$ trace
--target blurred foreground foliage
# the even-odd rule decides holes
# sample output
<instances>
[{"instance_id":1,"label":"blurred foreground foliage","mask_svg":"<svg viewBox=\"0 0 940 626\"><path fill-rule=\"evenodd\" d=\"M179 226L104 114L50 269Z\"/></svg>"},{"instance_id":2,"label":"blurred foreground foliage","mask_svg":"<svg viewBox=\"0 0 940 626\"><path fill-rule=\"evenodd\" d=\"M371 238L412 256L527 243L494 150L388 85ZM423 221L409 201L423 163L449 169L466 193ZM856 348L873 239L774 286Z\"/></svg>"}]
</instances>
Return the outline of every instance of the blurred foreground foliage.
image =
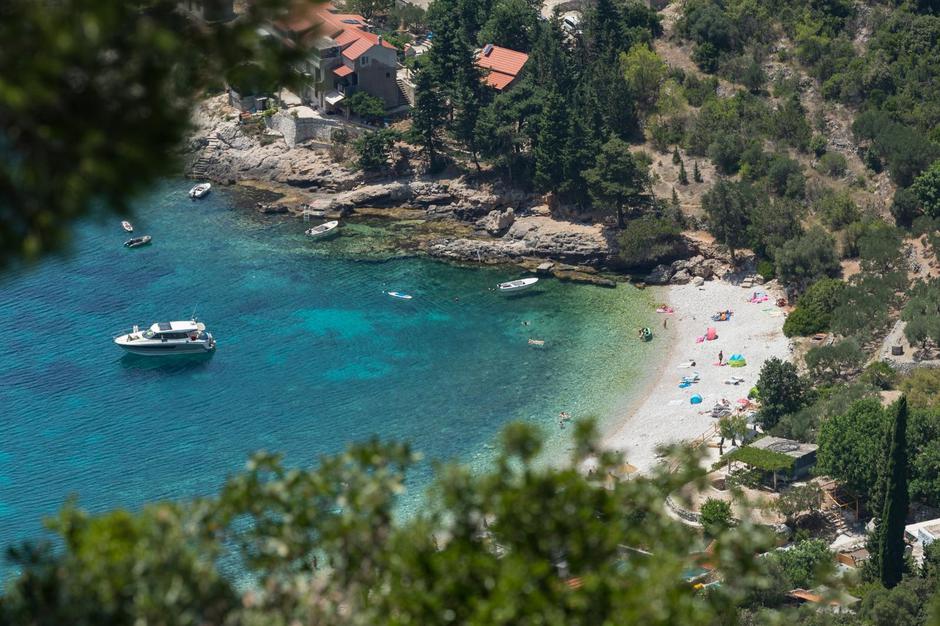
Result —
<instances>
[{"instance_id":1,"label":"blurred foreground foliage","mask_svg":"<svg viewBox=\"0 0 940 626\"><path fill-rule=\"evenodd\" d=\"M0 267L16 260L31 260L67 245L71 223L80 216L94 211L127 213L129 201L159 177L180 172L176 152L190 127L190 111L203 89L221 86L221 77L247 63L254 64L276 84L287 84L295 51L275 44L258 29L299 0L253 0L236 20L223 24L206 24L177 9L177 0L3 0L0 4L0 222Z\"/></svg>"},{"instance_id":2,"label":"blurred foreground foliage","mask_svg":"<svg viewBox=\"0 0 940 626\"><path fill-rule=\"evenodd\" d=\"M395 519L396 498L404 489L406 471L418 458L404 445L374 441L351 446L345 453L322 458L315 470L286 469L279 456L262 452L251 459L245 471L228 479L218 496L185 503L154 503L135 513L116 511L91 517L69 502L49 525L60 537L63 549L33 544L9 550L20 572L0 599L0 624L371 624L646 624L734 624L737 604L772 585L757 554L770 545L767 531L743 522L719 533L713 549L706 556L700 536L665 512L665 496L685 484L704 480L693 453L679 450L673 473L664 469L625 482L611 479L624 467L621 455L599 451L592 423L578 423L571 463L554 469L536 461L541 441L531 426L514 424L504 431L502 448L490 470L474 473L461 466L439 466L431 493L420 510L405 519ZM705 560L722 570L722 585L697 590L684 578ZM245 592L218 567L220 563L251 578ZM585 459L596 460L593 472L578 471Z\"/></svg>"}]
</instances>

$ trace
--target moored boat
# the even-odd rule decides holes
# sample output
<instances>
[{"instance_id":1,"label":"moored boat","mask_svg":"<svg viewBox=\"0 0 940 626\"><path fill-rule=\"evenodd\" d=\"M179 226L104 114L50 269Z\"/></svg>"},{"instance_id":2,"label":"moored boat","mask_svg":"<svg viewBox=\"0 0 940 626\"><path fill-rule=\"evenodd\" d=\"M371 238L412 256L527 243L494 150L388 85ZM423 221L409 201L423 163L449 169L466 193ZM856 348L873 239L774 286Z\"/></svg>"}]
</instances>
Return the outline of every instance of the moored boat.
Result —
<instances>
[{"instance_id":1,"label":"moored boat","mask_svg":"<svg viewBox=\"0 0 940 626\"><path fill-rule=\"evenodd\" d=\"M127 222L126 220L121 222L122 228L127 232L133 232L134 229L132 224L128 221Z\"/></svg>"},{"instance_id":2,"label":"moored boat","mask_svg":"<svg viewBox=\"0 0 940 626\"><path fill-rule=\"evenodd\" d=\"M329 237L337 233L338 232L339 222L334 220L306 230L305 234L310 237L316 239L321 239Z\"/></svg>"},{"instance_id":3,"label":"moored boat","mask_svg":"<svg viewBox=\"0 0 940 626\"><path fill-rule=\"evenodd\" d=\"M504 292L513 292L528 288L538 282L539 278L534 277L530 278L525 278L501 283L497 285L499 291Z\"/></svg>"},{"instance_id":4,"label":"moored boat","mask_svg":"<svg viewBox=\"0 0 940 626\"><path fill-rule=\"evenodd\" d=\"M161 322L152 324L149 329L142 331L135 325L131 332L113 338L115 343L126 351L135 354L149 356L161 356L187 354L202 354L214 351L216 343L211 333L207 332L204 324L193 319L184 321Z\"/></svg>"},{"instance_id":5,"label":"moored boat","mask_svg":"<svg viewBox=\"0 0 940 626\"><path fill-rule=\"evenodd\" d=\"M197 185L193 186L189 192L190 198L195 199L201 198L208 194L211 189L211 183L202 183Z\"/></svg>"},{"instance_id":6,"label":"moored boat","mask_svg":"<svg viewBox=\"0 0 940 626\"><path fill-rule=\"evenodd\" d=\"M387 291L386 294L392 297L405 300L413 299L411 295L400 292L394 291Z\"/></svg>"},{"instance_id":7,"label":"moored boat","mask_svg":"<svg viewBox=\"0 0 940 626\"><path fill-rule=\"evenodd\" d=\"M124 242L124 247L133 248L147 245L151 243L152 237L148 235L144 235L144 236L132 238Z\"/></svg>"}]
</instances>

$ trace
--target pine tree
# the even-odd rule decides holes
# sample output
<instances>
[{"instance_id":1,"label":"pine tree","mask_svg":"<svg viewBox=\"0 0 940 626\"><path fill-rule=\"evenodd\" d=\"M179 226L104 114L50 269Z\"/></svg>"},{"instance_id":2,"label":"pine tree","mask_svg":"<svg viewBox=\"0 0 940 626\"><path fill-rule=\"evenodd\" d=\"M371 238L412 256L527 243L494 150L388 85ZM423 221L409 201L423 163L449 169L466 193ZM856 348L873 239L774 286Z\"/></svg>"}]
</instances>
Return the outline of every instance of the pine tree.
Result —
<instances>
[{"instance_id":1,"label":"pine tree","mask_svg":"<svg viewBox=\"0 0 940 626\"><path fill-rule=\"evenodd\" d=\"M698 183L704 182L703 181L699 168L697 161L694 161L693 172L693 180Z\"/></svg>"},{"instance_id":2,"label":"pine tree","mask_svg":"<svg viewBox=\"0 0 940 626\"><path fill-rule=\"evenodd\" d=\"M598 0L594 9L588 13L588 32L592 56L596 60L616 54L621 49L623 33L621 15L613 0Z\"/></svg>"},{"instance_id":3,"label":"pine tree","mask_svg":"<svg viewBox=\"0 0 940 626\"><path fill-rule=\"evenodd\" d=\"M463 32L455 16L451 14L438 19L438 25L434 31L434 44L428 52L427 69L431 71L436 85L445 96L451 96L455 90L457 78L462 67L466 65L467 56L473 61L473 51L466 42Z\"/></svg>"},{"instance_id":4,"label":"pine tree","mask_svg":"<svg viewBox=\"0 0 940 626\"><path fill-rule=\"evenodd\" d=\"M896 404L895 415L889 444L887 462L883 472L884 496L877 531L877 562L879 578L886 588L892 588L900 582L903 574L905 545L904 538L905 523L909 506L907 442L906 434L908 413L906 397L902 396Z\"/></svg>"},{"instance_id":5,"label":"pine tree","mask_svg":"<svg viewBox=\"0 0 940 626\"><path fill-rule=\"evenodd\" d=\"M682 161L682 159L677 146L674 149L672 156L672 161L674 165L679 165Z\"/></svg>"},{"instance_id":6,"label":"pine tree","mask_svg":"<svg viewBox=\"0 0 940 626\"><path fill-rule=\"evenodd\" d=\"M537 85L552 85L559 93L568 94L572 84L571 74L573 65L564 43L564 36L558 19L553 19L540 27L538 35L526 66L526 72L532 76Z\"/></svg>"},{"instance_id":7,"label":"pine tree","mask_svg":"<svg viewBox=\"0 0 940 626\"><path fill-rule=\"evenodd\" d=\"M679 165L680 167L678 177L678 182L683 185L688 185L689 183L688 177L684 166L684 162L680 158Z\"/></svg>"},{"instance_id":8,"label":"pine tree","mask_svg":"<svg viewBox=\"0 0 940 626\"><path fill-rule=\"evenodd\" d=\"M590 187L590 193L596 204L605 205L609 208L615 210L619 227L624 228L624 209L631 202L635 204L639 197L647 192L650 179L648 162L642 156L631 153L628 144L614 135L601 148L595 157L594 167L584 170L583 174Z\"/></svg>"},{"instance_id":9,"label":"pine tree","mask_svg":"<svg viewBox=\"0 0 940 626\"><path fill-rule=\"evenodd\" d=\"M435 171L439 166L438 151L440 144L440 132L444 125L446 114L444 99L436 86L432 73L427 68L418 72L416 77L415 92L416 103L412 113L412 128L422 146L430 170Z\"/></svg>"},{"instance_id":10,"label":"pine tree","mask_svg":"<svg viewBox=\"0 0 940 626\"><path fill-rule=\"evenodd\" d=\"M534 182L539 189L557 192L565 181L565 162L563 157L568 137L568 113L564 99L553 89L545 99L545 104L539 119L539 131L538 138L532 150L535 164Z\"/></svg>"},{"instance_id":11,"label":"pine tree","mask_svg":"<svg viewBox=\"0 0 940 626\"><path fill-rule=\"evenodd\" d=\"M675 188L673 186L672 191L671 203L674 210L680 210L681 207L679 198Z\"/></svg>"}]
</instances>

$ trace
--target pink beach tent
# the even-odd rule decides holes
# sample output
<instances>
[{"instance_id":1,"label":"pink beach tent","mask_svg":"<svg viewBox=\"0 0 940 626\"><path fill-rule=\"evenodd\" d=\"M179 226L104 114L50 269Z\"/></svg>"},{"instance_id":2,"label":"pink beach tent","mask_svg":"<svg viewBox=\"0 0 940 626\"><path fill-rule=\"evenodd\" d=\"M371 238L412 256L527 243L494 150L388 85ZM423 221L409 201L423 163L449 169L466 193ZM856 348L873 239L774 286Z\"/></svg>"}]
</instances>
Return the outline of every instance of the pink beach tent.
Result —
<instances>
[{"instance_id":1,"label":"pink beach tent","mask_svg":"<svg viewBox=\"0 0 940 626\"><path fill-rule=\"evenodd\" d=\"M714 327L707 328L705 337L707 341L712 341L718 339L718 335Z\"/></svg>"}]
</instances>

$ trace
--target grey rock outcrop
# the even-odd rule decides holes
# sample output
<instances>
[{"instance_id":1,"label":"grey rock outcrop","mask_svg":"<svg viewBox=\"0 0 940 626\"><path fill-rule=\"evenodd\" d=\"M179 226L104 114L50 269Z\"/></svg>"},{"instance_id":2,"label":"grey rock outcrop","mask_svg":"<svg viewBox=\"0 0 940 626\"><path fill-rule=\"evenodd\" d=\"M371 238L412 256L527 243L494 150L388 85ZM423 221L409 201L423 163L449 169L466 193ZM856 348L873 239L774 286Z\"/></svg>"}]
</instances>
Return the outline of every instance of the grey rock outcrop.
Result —
<instances>
[{"instance_id":1,"label":"grey rock outcrop","mask_svg":"<svg viewBox=\"0 0 940 626\"><path fill-rule=\"evenodd\" d=\"M676 272L672 277L671 282L674 284L683 285L688 283L692 280L692 276L687 269L683 268Z\"/></svg>"},{"instance_id":2,"label":"grey rock outcrop","mask_svg":"<svg viewBox=\"0 0 940 626\"><path fill-rule=\"evenodd\" d=\"M586 265L598 265L606 262L611 253L600 226L574 224L558 221L546 216L516 217L505 236L498 239L442 238L429 243L428 250L430 255L458 260L494 261L508 261L524 257L551 258Z\"/></svg>"},{"instance_id":3,"label":"grey rock outcrop","mask_svg":"<svg viewBox=\"0 0 940 626\"><path fill-rule=\"evenodd\" d=\"M672 278L673 272L670 266L662 264L657 266L645 277L644 282L645 282L651 285L667 285Z\"/></svg>"},{"instance_id":4,"label":"grey rock outcrop","mask_svg":"<svg viewBox=\"0 0 940 626\"><path fill-rule=\"evenodd\" d=\"M503 233L512 226L515 220L515 214L513 208L509 208L504 211L494 210L489 212L486 217L482 218L476 222L476 226L495 236Z\"/></svg>"}]
</instances>

